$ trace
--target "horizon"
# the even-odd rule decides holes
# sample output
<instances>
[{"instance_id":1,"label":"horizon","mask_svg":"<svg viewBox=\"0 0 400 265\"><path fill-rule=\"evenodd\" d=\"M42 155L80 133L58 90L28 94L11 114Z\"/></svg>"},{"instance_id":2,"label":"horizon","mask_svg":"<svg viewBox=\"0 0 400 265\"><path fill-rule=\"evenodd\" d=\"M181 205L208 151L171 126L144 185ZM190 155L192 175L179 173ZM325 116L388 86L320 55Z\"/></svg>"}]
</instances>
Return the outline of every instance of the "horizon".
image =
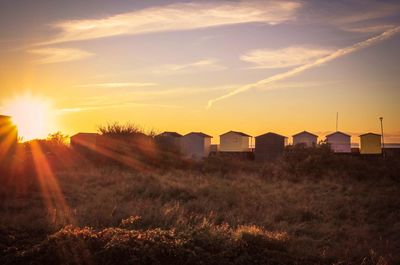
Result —
<instances>
[{"instance_id":1,"label":"horizon","mask_svg":"<svg viewBox=\"0 0 400 265\"><path fill-rule=\"evenodd\" d=\"M80 132L96 132L98 126L108 122L133 123L145 128L160 131L176 131L183 134L193 131L201 131L213 136L213 143L217 143L219 135L229 130L242 131L254 136L271 131L289 137L304 130L314 133L323 139L326 134L336 131L336 113L340 113L338 130L352 135L352 142L359 143L358 135L368 132L381 133L379 117L383 117L385 143L400 143L399 107L397 102L400 97L399 83L400 5L399 1L299 1L295 0L273 1L112 1L53 1L51 6L46 0L1 3L0 68L0 114L13 116L21 134L26 140L41 138L58 131L71 135Z\"/></svg>"},{"instance_id":2,"label":"horizon","mask_svg":"<svg viewBox=\"0 0 400 265\"><path fill-rule=\"evenodd\" d=\"M339 130L337 131L316 132L314 133L309 131L305 131L314 134L318 136L318 143L326 141L326 136L333 133L338 132L346 133L351 136L351 147L358 148L360 147L360 137L362 134L375 133L373 132L350 133ZM65 137L69 139L75 135L82 133L96 133L100 135L102 134L98 129L94 131L85 131L77 132L71 135L65 134L61 131L55 131L41 138L34 138L26 140L20 137L19 142L23 143L31 141L40 140L44 140L49 137L53 134L58 133L62 133ZM211 144L215 144L220 145L220 136L226 133L235 130L231 130L215 135L211 135ZM165 132L177 132L183 136L192 133L196 131L189 131L185 133L181 133L176 131L166 130L168 131L159 131L151 129L151 131L157 135L161 134ZM286 145L293 145L293 136L298 133L303 132L303 131L299 131L296 133L288 136L282 135L288 140ZM392 146L400 146L400 142L387 141L385 140L385 145ZM277 133L273 131L267 131L257 135L250 135L249 138L254 139L259 136L266 133ZM250 143L250 147L254 147L255 145L254 143ZM142 128L146 134L149 133ZM200 131L203 133L207 134L207 132ZM386 139L386 135L384 135L385 138ZM382 134L376 133L380 135ZM390 134L389 137L390 140Z\"/></svg>"}]
</instances>

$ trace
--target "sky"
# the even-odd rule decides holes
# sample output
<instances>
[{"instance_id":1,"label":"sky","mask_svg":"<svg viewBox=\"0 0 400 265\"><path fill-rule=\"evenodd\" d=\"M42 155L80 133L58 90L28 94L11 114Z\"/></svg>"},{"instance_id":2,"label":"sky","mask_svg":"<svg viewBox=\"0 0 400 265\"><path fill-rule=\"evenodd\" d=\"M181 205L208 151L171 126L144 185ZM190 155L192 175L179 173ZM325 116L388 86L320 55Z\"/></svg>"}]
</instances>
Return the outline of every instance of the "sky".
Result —
<instances>
[{"instance_id":1,"label":"sky","mask_svg":"<svg viewBox=\"0 0 400 265\"><path fill-rule=\"evenodd\" d=\"M400 1L348 0L344 1L300 0L260 1L208 1L68 0L0 0L0 114L11 114L18 104L28 105L34 101L46 103L34 104L27 110L43 108L46 114L39 137L58 130L70 135L80 132L95 132L99 126L108 122L131 122L149 130L181 132L200 131L214 136L214 142L218 142L218 135L230 130L242 131L255 136L271 131L287 136L306 130L323 136L335 130L337 112L339 116L338 129L353 136L352 142L357 142L360 133L381 131L379 117L384 117L385 138L389 142L400 142L400 49ZM30 120L29 127L38 126L38 122Z\"/></svg>"}]
</instances>

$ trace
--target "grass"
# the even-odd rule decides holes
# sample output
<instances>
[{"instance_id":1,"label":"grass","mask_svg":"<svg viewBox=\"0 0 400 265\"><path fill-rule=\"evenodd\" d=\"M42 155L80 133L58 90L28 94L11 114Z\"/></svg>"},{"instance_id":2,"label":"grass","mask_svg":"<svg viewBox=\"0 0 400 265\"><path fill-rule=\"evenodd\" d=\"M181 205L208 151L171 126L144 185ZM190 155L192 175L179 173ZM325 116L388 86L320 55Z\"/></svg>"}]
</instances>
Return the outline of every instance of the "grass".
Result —
<instances>
[{"instance_id":1,"label":"grass","mask_svg":"<svg viewBox=\"0 0 400 265\"><path fill-rule=\"evenodd\" d=\"M57 200L55 189L45 198L34 175L24 190L2 187L0 195L0 263L6 264L233 264L400 264L400 191L398 170L400 165L398 160L364 159L357 157L334 156L322 149L318 151L302 150L288 150L284 158L273 163L257 164L251 161L240 161L216 157L197 163L187 163L178 168L165 167L155 168L141 172L121 166L88 164L74 167L55 167L56 179L69 208L64 208L55 202L50 208L44 202Z\"/></svg>"}]
</instances>

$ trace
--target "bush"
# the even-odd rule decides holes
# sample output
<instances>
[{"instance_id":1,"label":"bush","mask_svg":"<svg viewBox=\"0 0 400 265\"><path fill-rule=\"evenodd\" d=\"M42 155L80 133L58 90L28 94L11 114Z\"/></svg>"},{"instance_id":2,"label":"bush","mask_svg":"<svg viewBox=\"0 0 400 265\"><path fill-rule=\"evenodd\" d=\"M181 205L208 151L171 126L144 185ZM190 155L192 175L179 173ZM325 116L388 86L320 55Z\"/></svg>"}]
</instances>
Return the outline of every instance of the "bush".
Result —
<instances>
[{"instance_id":1,"label":"bush","mask_svg":"<svg viewBox=\"0 0 400 265\"><path fill-rule=\"evenodd\" d=\"M117 122L113 122L115 123L109 123L105 125L99 125L98 130L101 134L105 135L116 136L131 135L140 134L145 134L145 133L143 129L136 125L131 123L121 124Z\"/></svg>"}]
</instances>

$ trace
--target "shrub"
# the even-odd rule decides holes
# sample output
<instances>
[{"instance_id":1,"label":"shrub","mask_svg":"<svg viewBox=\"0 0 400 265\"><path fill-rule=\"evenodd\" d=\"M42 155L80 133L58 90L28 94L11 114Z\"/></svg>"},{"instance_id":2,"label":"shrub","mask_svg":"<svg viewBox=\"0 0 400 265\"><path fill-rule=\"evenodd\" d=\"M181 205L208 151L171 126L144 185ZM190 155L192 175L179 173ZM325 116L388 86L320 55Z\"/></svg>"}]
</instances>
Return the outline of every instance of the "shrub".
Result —
<instances>
[{"instance_id":1,"label":"shrub","mask_svg":"<svg viewBox=\"0 0 400 265\"><path fill-rule=\"evenodd\" d=\"M69 136L62 133L62 132L59 131L48 135L47 139L46 139L48 144L55 146L62 146L66 147L68 143Z\"/></svg>"},{"instance_id":2,"label":"shrub","mask_svg":"<svg viewBox=\"0 0 400 265\"><path fill-rule=\"evenodd\" d=\"M131 123L121 124L117 122L112 122L114 123L107 123L106 125L102 125L98 126L98 130L101 134L105 135L114 136L123 136L139 134L145 134L144 130L142 128L135 124Z\"/></svg>"},{"instance_id":3,"label":"shrub","mask_svg":"<svg viewBox=\"0 0 400 265\"><path fill-rule=\"evenodd\" d=\"M37 246L21 252L13 257L6 257L3 264L96 264L226 264L271 264L276 265L322 263L324 259L309 257L295 258L288 253L285 240L278 237L270 236L274 234L255 227L241 227L237 229L224 225L220 226L207 225L188 229L183 231L155 229L147 230L130 230L118 228L108 228L98 231L87 227L83 228L68 226L48 237Z\"/></svg>"}]
</instances>

